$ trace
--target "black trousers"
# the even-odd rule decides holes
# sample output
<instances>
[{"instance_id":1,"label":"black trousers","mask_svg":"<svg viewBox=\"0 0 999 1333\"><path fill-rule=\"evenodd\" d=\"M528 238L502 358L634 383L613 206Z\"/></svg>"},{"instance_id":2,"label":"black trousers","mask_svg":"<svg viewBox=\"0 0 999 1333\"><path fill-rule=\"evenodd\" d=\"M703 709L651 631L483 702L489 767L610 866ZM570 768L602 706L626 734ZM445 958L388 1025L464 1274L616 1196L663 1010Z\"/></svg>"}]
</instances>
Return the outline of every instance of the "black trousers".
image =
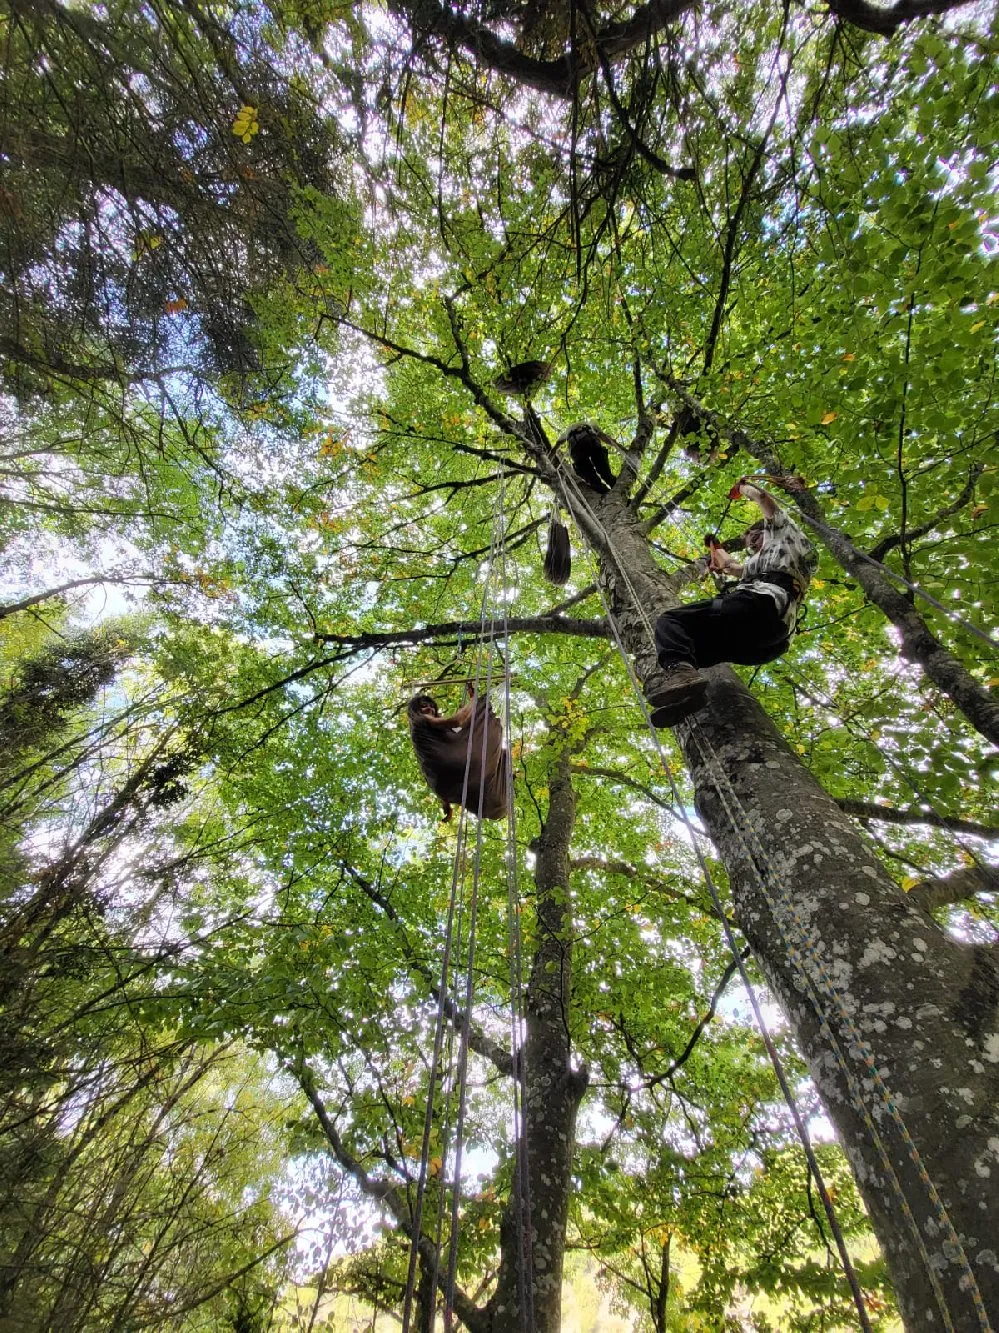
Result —
<instances>
[{"instance_id":1,"label":"black trousers","mask_svg":"<svg viewBox=\"0 0 999 1333\"><path fill-rule=\"evenodd\" d=\"M655 629L657 658L663 668L685 662L701 669L725 662L753 665L769 662L782 655L789 646L790 636L771 596L738 589L712 599L693 603L668 611L658 619Z\"/></svg>"}]
</instances>

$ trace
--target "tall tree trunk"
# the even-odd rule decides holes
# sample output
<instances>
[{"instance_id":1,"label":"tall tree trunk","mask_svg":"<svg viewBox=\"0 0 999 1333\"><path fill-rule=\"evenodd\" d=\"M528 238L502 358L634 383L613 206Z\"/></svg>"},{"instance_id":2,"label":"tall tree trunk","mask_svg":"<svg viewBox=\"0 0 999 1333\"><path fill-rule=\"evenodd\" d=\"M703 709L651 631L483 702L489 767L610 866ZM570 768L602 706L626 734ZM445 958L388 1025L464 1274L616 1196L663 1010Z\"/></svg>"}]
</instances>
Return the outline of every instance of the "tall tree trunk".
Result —
<instances>
[{"instance_id":1,"label":"tall tree trunk","mask_svg":"<svg viewBox=\"0 0 999 1333\"><path fill-rule=\"evenodd\" d=\"M695 785L697 807L728 871L735 915L795 1034L852 1166L893 1278L907 1330L947 1328L941 1301L955 1330L988 1328L974 1297L978 1294L994 1324L999 1321L999 964L994 950L953 941L907 900L835 802L813 780L729 667L711 669L707 707L677 732ZM614 493L599 502L600 518L614 550L597 543L616 621L642 675L655 661L646 623L676 603L622 497Z\"/></svg>"},{"instance_id":2,"label":"tall tree trunk","mask_svg":"<svg viewBox=\"0 0 999 1333\"><path fill-rule=\"evenodd\" d=\"M568 1021L571 980L572 925L569 896L569 847L575 819L575 796L571 781L568 752L563 749L550 776L548 816L536 848L537 938L526 1000L526 1040L521 1054L525 1064L524 1134L518 1146L514 1173L519 1174L526 1149L529 1210L524 1206L518 1226L516 1192L512 1192L502 1223L502 1255L497 1287L488 1305L493 1333L519 1333L524 1326L519 1313L518 1270L521 1263L520 1237L528 1259L522 1272L532 1282L533 1328L538 1333L559 1333L561 1312L561 1287L577 1110L587 1085L587 1072L572 1068Z\"/></svg>"}]
</instances>

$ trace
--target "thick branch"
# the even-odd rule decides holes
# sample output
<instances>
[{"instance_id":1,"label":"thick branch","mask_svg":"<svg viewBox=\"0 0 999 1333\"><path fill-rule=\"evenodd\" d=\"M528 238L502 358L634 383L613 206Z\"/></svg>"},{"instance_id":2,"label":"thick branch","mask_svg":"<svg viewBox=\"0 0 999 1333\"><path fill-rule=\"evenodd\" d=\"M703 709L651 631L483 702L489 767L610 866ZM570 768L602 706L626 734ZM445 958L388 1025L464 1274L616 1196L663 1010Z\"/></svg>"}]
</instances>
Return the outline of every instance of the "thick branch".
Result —
<instances>
[{"instance_id":1,"label":"thick branch","mask_svg":"<svg viewBox=\"0 0 999 1333\"><path fill-rule=\"evenodd\" d=\"M900 0L895 4L886 8L870 4L865 0L829 0L829 9L834 16L864 31L881 36L890 36L902 25L918 18L942 15L972 2L972 0Z\"/></svg>"},{"instance_id":2,"label":"thick branch","mask_svg":"<svg viewBox=\"0 0 999 1333\"><path fill-rule=\"evenodd\" d=\"M909 900L928 912L941 907L961 902L975 897L981 893L999 893L999 868L986 865L975 864L961 867L944 877L925 880L914 886L908 893Z\"/></svg>"},{"instance_id":3,"label":"thick branch","mask_svg":"<svg viewBox=\"0 0 999 1333\"><path fill-rule=\"evenodd\" d=\"M478 66L485 66L527 87L564 99L571 98L580 81L592 73L600 59L611 60L625 55L694 7L694 0L653 0L639 7L628 20L609 24L598 32L584 51L550 60L538 59L524 53L511 42L501 39L487 27L460 13L456 7L440 5L433 0L390 0L390 8L406 20L420 33L434 34L472 56Z\"/></svg>"},{"instance_id":4,"label":"thick branch","mask_svg":"<svg viewBox=\"0 0 999 1333\"><path fill-rule=\"evenodd\" d=\"M154 584L159 581L156 575L150 573L131 576L100 575L83 577L69 581L11 603L0 604L0 621L18 612L28 609L45 601L82 587L107 584Z\"/></svg>"},{"instance_id":5,"label":"thick branch","mask_svg":"<svg viewBox=\"0 0 999 1333\"><path fill-rule=\"evenodd\" d=\"M353 634L316 633L315 642L337 644L350 653L399 645L422 643L459 634L470 639L490 633L479 620L467 620L441 623L399 632ZM546 616L510 618L502 623L502 631L542 634L550 633L563 634L577 637L606 639L610 637L610 631L605 621L576 619L552 615ZM493 633L500 632L498 627Z\"/></svg>"},{"instance_id":6,"label":"thick branch","mask_svg":"<svg viewBox=\"0 0 999 1333\"><path fill-rule=\"evenodd\" d=\"M959 818L940 815L933 811L921 809L899 809L862 801L844 798L837 800L838 807L846 813L866 822L871 820L904 825L922 824L947 830L995 840L999 839L999 827Z\"/></svg>"}]
</instances>

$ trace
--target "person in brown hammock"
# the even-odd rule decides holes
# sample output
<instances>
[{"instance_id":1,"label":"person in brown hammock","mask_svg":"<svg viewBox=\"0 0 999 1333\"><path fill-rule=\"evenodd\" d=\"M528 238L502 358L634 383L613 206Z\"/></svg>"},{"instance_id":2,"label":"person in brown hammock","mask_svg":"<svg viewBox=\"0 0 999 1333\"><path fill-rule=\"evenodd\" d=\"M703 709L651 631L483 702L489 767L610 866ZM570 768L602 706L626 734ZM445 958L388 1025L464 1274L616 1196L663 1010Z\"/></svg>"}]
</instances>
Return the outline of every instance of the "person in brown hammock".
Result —
<instances>
[{"instance_id":1,"label":"person in brown hammock","mask_svg":"<svg viewBox=\"0 0 999 1333\"><path fill-rule=\"evenodd\" d=\"M775 660L788 649L802 601L818 561L813 544L768 493L744 478L730 491L730 498L745 498L757 504L764 517L745 534L748 557L742 565L711 538L709 569L738 577L738 581L716 597L676 608L660 616L655 627L657 659L661 669L646 679L644 688L654 727L669 728L704 706L708 683L698 670L725 662L755 665ZM787 489L803 488L801 479L788 479Z\"/></svg>"}]
</instances>

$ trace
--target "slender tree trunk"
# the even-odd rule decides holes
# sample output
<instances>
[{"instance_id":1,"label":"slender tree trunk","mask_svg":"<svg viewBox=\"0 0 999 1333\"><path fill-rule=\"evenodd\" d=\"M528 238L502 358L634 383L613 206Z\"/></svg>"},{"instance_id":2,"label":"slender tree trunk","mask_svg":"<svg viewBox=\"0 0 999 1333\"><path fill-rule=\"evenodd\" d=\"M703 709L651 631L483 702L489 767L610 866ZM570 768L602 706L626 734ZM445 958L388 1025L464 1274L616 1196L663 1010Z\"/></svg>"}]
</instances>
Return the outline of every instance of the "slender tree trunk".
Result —
<instances>
[{"instance_id":1,"label":"slender tree trunk","mask_svg":"<svg viewBox=\"0 0 999 1333\"><path fill-rule=\"evenodd\" d=\"M729 667L712 669L707 708L677 730L695 786L698 809L728 869L735 915L795 1034L852 1166L889 1266L907 1330L988 1328L976 1291L994 1325L999 1323L999 968L995 951L954 941L908 901L847 818L806 771ZM600 517L615 551L598 550L617 623L642 675L655 661L646 625L675 601L622 498L613 493L599 503ZM640 611L620 573L623 568L642 606Z\"/></svg>"},{"instance_id":2,"label":"slender tree trunk","mask_svg":"<svg viewBox=\"0 0 999 1333\"><path fill-rule=\"evenodd\" d=\"M434 1282L433 1266L421 1256L419 1260L418 1279L416 1294L416 1325L417 1333L433 1333L436 1310L437 1291Z\"/></svg>"},{"instance_id":3,"label":"slender tree trunk","mask_svg":"<svg viewBox=\"0 0 999 1333\"><path fill-rule=\"evenodd\" d=\"M659 1279L652 1314L656 1333L667 1333L667 1309L671 1275L671 1235L661 1246Z\"/></svg>"},{"instance_id":4,"label":"slender tree trunk","mask_svg":"<svg viewBox=\"0 0 999 1333\"><path fill-rule=\"evenodd\" d=\"M535 874L537 893L537 940L527 994L526 1012L524 1132L514 1170L519 1171L526 1141L530 1206L523 1209L518 1228L516 1193L512 1194L502 1222L502 1259L496 1290L488 1305L493 1333L519 1333L522 1328L518 1297L519 1236L529 1257L524 1276L532 1281L533 1329L538 1333L559 1333L561 1313L561 1286L577 1111L588 1082L586 1071L572 1068L567 1014L570 999L572 926L569 899L569 847L575 819L575 795L572 787L568 752L562 751L550 779L548 817L539 841Z\"/></svg>"}]
</instances>

